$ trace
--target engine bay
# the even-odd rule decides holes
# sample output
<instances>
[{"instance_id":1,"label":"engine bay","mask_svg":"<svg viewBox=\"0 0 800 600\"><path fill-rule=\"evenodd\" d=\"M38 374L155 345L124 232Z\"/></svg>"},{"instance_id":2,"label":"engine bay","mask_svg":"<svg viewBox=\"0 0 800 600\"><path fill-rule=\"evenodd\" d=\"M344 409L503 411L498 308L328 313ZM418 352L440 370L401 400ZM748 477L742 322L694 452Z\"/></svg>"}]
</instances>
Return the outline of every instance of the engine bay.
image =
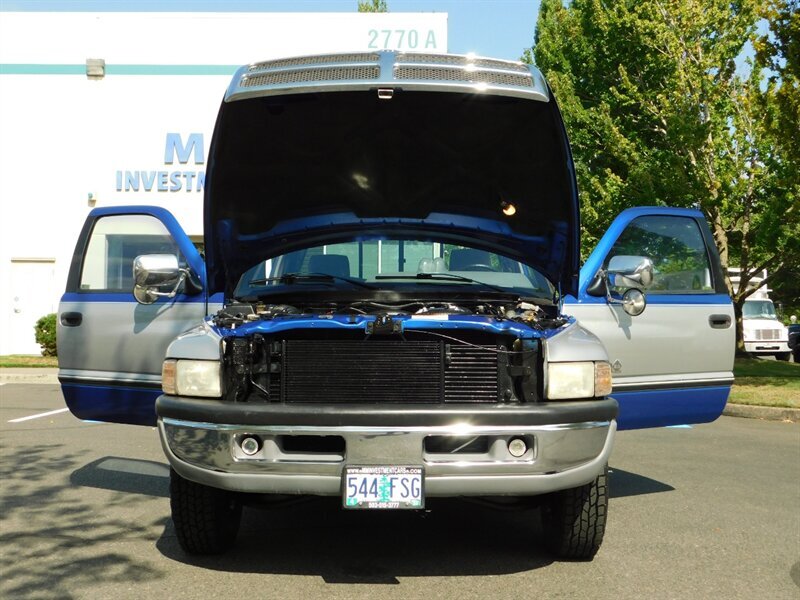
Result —
<instances>
[{"instance_id":1,"label":"engine bay","mask_svg":"<svg viewBox=\"0 0 800 600\"><path fill-rule=\"evenodd\" d=\"M397 403L509 403L537 401L542 395L541 331L563 326L568 320L558 315L556 306L525 301L471 300L398 300L393 302L360 299L348 301L324 300L275 304L260 302L239 302L228 305L212 318L222 337L226 400L238 402Z\"/></svg>"},{"instance_id":2,"label":"engine bay","mask_svg":"<svg viewBox=\"0 0 800 600\"><path fill-rule=\"evenodd\" d=\"M312 317L321 319L330 318L334 315L355 316L395 317L403 316L420 318L426 316L433 318L442 318L451 315L479 316L522 323L538 331L559 328L569 321L559 314L556 306L538 299L534 302L527 299L520 299L513 302L493 300L420 300L416 299L391 301L359 300L350 301L310 301L272 304L264 302L237 302L227 305L213 316L213 324L219 327L233 329L245 323L280 318Z\"/></svg>"}]
</instances>

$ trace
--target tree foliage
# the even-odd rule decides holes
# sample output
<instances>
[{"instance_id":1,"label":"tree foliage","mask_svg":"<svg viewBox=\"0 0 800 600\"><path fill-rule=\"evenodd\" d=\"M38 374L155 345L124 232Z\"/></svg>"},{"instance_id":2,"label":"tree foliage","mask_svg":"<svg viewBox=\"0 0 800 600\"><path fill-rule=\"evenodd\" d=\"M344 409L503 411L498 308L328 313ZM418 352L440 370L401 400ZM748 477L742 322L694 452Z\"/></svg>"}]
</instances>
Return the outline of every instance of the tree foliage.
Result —
<instances>
[{"instance_id":1,"label":"tree foliage","mask_svg":"<svg viewBox=\"0 0 800 600\"><path fill-rule=\"evenodd\" d=\"M533 48L523 59L535 62L547 77L560 104L572 145L581 197L584 248L591 248L616 214L624 208L636 205L664 205L700 208L709 221L724 267L740 267L745 274L768 268L770 281L800 264L800 163L798 159L797 0L770 0L766 8L760 0L623 0L608 3L601 0L572 0L566 7L561 0L542 0ZM756 55L743 70L736 65L749 41L756 46ZM740 291L731 290L739 315L745 298L749 293L743 280ZM759 19L767 19L772 34L758 36Z\"/></svg>"},{"instance_id":2,"label":"tree foliage","mask_svg":"<svg viewBox=\"0 0 800 600\"><path fill-rule=\"evenodd\" d=\"M42 356L57 356L56 333L56 314L52 313L39 318L34 326L35 332L35 340L41 346L42 352Z\"/></svg>"},{"instance_id":3,"label":"tree foliage","mask_svg":"<svg viewBox=\"0 0 800 600\"><path fill-rule=\"evenodd\" d=\"M388 12L388 8L386 0L358 0L358 12L379 12L381 13Z\"/></svg>"},{"instance_id":4,"label":"tree foliage","mask_svg":"<svg viewBox=\"0 0 800 600\"><path fill-rule=\"evenodd\" d=\"M780 179L787 182L786 187L793 191L795 211L800 197L800 117L800 0L785 1L771 0L763 8L763 16L769 24L769 31L757 37L754 43L758 66L767 69L768 76L764 93L764 109L765 126L779 151L776 155L785 157L784 161L775 161L771 166L781 173ZM788 260L784 271L771 281L778 295L786 301L788 309L796 311L800 308L800 259L792 262Z\"/></svg>"}]
</instances>

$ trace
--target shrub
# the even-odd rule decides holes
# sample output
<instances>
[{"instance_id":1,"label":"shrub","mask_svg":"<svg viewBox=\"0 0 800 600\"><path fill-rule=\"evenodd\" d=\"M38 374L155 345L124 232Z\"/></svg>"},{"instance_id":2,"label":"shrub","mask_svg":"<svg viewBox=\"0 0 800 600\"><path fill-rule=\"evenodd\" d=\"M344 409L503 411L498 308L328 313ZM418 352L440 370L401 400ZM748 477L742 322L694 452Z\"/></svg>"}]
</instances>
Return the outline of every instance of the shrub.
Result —
<instances>
[{"instance_id":1,"label":"shrub","mask_svg":"<svg viewBox=\"0 0 800 600\"><path fill-rule=\"evenodd\" d=\"M36 322L35 329L35 336L36 342L42 347L42 356L57 356L56 335L56 314L52 313L42 317Z\"/></svg>"}]
</instances>

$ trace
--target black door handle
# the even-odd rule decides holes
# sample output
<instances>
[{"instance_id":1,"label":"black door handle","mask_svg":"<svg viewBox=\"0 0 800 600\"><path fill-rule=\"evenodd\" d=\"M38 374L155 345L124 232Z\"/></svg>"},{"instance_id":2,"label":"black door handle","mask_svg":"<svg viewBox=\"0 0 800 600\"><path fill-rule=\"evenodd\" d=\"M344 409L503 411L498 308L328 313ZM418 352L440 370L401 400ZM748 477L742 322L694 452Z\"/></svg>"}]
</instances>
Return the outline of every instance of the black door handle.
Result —
<instances>
[{"instance_id":1,"label":"black door handle","mask_svg":"<svg viewBox=\"0 0 800 600\"><path fill-rule=\"evenodd\" d=\"M75 327L81 325L82 321L82 313L78 312L63 312L60 317L61 324L66 327Z\"/></svg>"},{"instance_id":2,"label":"black door handle","mask_svg":"<svg viewBox=\"0 0 800 600\"><path fill-rule=\"evenodd\" d=\"M712 328L721 329L726 329L730 327L731 323L731 317L728 315L717 314L709 316L709 323Z\"/></svg>"}]
</instances>

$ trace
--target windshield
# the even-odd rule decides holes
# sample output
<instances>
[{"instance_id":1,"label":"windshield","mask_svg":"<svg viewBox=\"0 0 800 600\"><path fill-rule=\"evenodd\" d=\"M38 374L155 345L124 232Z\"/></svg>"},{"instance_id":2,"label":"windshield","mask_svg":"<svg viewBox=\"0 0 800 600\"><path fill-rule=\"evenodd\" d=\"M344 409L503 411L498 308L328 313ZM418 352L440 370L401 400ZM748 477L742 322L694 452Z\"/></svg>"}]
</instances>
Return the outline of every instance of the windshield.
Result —
<instances>
[{"instance_id":1,"label":"windshield","mask_svg":"<svg viewBox=\"0 0 800 600\"><path fill-rule=\"evenodd\" d=\"M771 300L751 300L745 302L743 308L743 318L760 318L777 319L775 308Z\"/></svg>"},{"instance_id":2,"label":"windshield","mask_svg":"<svg viewBox=\"0 0 800 600\"><path fill-rule=\"evenodd\" d=\"M416 291L458 287L459 291L468 290L478 293L497 292L552 299L554 295L554 288L545 277L530 266L504 256L476 248L426 240L412 240L385 239L381 240L362 240L312 247L289 253L256 263L242 275L234 293L237 298L267 295L276 292L286 293L289 288L317 286L345 290L389 290L400 291L412 288Z\"/></svg>"}]
</instances>

